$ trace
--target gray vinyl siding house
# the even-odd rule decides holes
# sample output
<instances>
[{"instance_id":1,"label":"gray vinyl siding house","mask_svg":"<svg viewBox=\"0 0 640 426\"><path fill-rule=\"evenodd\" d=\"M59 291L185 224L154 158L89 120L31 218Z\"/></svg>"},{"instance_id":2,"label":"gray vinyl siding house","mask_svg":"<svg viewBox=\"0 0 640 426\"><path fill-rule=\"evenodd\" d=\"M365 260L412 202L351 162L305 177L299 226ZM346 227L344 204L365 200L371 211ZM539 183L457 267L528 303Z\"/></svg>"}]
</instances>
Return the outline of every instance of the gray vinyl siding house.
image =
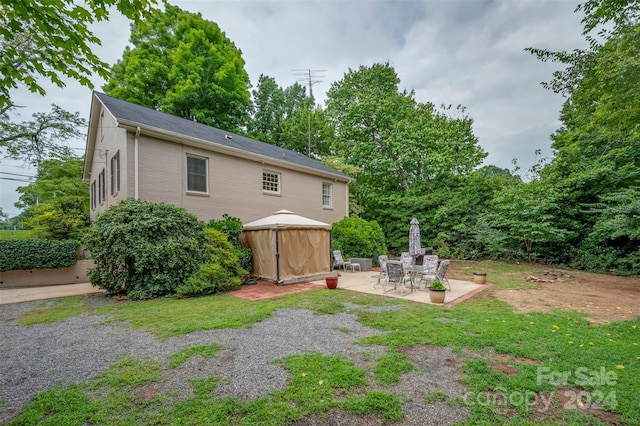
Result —
<instances>
[{"instance_id":1,"label":"gray vinyl siding house","mask_svg":"<svg viewBox=\"0 0 640 426\"><path fill-rule=\"evenodd\" d=\"M245 223L270 215L285 208L299 215L330 224L348 215L348 188L351 178L304 155L222 130L150 109L93 91L83 178L90 183L92 221L111 206L127 198L169 203L184 208L204 221L221 218L224 213L240 218Z\"/></svg>"}]
</instances>

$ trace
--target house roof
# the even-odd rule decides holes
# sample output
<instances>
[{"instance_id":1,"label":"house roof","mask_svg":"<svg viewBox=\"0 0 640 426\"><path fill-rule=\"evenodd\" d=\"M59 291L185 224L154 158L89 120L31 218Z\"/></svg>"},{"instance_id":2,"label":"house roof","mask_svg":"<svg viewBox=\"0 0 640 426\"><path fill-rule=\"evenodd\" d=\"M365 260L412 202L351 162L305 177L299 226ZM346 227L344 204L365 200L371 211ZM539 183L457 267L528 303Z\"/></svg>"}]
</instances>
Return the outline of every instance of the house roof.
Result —
<instances>
[{"instance_id":1,"label":"house roof","mask_svg":"<svg viewBox=\"0 0 640 426\"><path fill-rule=\"evenodd\" d=\"M299 228L310 228L331 229L331 225L329 224L318 221L297 215L290 211L286 210L281 210L269 216L246 224L242 227L244 231L253 230Z\"/></svg>"},{"instance_id":2,"label":"house roof","mask_svg":"<svg viewBox=\"0 0 640 426\"><path fill-rule=\"evenodd\" d=\"M230 151L234 151L238 154L248 155L262 161L270 159L281 165L289 164L313 172L330 176L341 181L352 181L350 177L334 169L320 163L306 156L296 152L203 124L161 112L112 97L102 93L94 91L94 95L114 117L117 121L119 126L135 128L140 127L143 132L147 130L176 138L187 139L203 142L211 148L220 148Z\"/></svg>"}]
</instances>

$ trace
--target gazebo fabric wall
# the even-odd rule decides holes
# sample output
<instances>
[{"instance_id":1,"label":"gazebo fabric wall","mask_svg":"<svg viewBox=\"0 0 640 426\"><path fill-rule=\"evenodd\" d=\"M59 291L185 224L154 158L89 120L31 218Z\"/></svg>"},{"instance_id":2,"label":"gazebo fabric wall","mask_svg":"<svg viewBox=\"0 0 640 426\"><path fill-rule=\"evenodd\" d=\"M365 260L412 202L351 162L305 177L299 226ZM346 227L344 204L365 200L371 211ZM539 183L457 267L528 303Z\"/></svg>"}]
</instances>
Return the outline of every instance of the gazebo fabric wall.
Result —
<instances>
[{"instance_id":1,"label":"gazebo fabric wall","mask_svg":"<svg viewBox=\"0 0 640 426\"><path fill-rule=\"evenodd\" d=\"M274 280L277 280L277 265L275 256L276 250L276 235L274 230L269 229L263 230L244 231L240 237L241 245L252 249L252 274L258 276Z\"/></svg>"},{"instance_id":2,"label":"gazebo fabric wall","mask_svg":"<svg viewBox=\"0 0 640 426\"><path fill-rule=\"evenodd\" d=\"M279 231L280 261L280 280L306 276L330 271L330 231L319 229L286 229Z\"/></svg>"}]
</instances>

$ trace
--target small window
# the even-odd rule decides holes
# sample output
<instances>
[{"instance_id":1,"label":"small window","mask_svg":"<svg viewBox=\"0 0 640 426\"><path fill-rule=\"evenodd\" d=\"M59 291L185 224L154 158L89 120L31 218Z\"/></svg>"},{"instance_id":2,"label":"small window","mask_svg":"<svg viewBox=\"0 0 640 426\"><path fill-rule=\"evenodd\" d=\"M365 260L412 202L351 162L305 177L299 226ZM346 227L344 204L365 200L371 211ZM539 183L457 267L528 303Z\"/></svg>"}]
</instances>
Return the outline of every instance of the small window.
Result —
<instances>
[{"instance_id":1,"label":"small window","mask_svg":"<svg viewBox=\"0 0 640 426\"><path fill-rule=\"evenodd\" d=\"M94 180L91 185L91 207L94 211L97 205L97 201L96 196L97 198L97 192L96 187L97 189L96 181Z\"/></svg>"},{"instance_id":2,"label":"small window","mask_svg":"<svg viewBox=\"0 0 640 426\"><path fill-rule=\"evenodd\" d=\"M280 192L280 174L275 172L263 171L263 176L262 187L264 192L274 193L279 194Z\"/></svg>"},{"instance_id":3,"label":"small window","mask_svg":"<svg viewBox=\"0 0 640 426\"><path fill-rule=\"evenodd\" d=\"M99 137L100 143L104 138L104 111L101 111L101 113L99 119Z\"/></svg>"},{"instance_id":4,"label":"small window","mask_svg":"<svg viewBox=\"0 0 640 426\"><path fill-rule=\"evenodd\" d=\"M120 156L118 150L115 155L112 157L110 165L110 192L113 197L119 192L120 188Z\"/></svg>"},{"instance_id":5,"label":"small window","mask_svg":"<svg viewBox=\"0 0 640 426\"><path fill-rule=\"evenodd\" d=\"M323 207L326 207L331 208L332 206L332 184L328 183L323 183L322 186L322 203Z\"/></svg>"},{"instance_id":6,"label":"small window","mask_svg":"<svg viewBox=\"0 0 640 426\"><path fill-rule=\"evenodd\" d=\"M207 165L208 161L206 158L187 155L187 191L206 193L208 192L208 178Z\"/></svg>"},{"instance_id":7,"label":"small window","mask_svg":"<svg viewBox=\"0 0 640 426\"><path fill-rule=\"evenodd\" d=\"M105 169L102 169L102 170L99 175L98 184L98 198L99 204L102 204L106 199L106 188Z\"/></svg>"}]
</instances>

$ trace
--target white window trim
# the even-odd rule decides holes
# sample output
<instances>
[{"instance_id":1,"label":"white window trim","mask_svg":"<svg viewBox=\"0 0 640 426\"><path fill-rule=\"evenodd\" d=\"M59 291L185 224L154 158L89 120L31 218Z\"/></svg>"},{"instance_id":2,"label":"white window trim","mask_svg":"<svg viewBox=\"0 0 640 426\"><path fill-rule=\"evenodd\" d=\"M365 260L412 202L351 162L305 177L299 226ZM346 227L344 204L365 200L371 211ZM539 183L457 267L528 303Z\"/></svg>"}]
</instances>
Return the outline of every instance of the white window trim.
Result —
<instances>
[{"instance_id":1,"label":"white window trim","mask_svg":"<svg viewBox=\"0 0 640 426\"><path fill-rule=\"evenodd\" d=\"M91 184L91 188L90 192L91 196L91 209L92 211L96 209L97 205L97 181L98 180L94 179Z\"/></svg>"},{"instance_id":2,"label":"white window trim","mask_svg":"<svg viewBox=\"0 0 640 426\"><path fill-rule=\"evenodd\" d=\"M271 170L267 170L263 170L261 185L262 185L262 190L263 194L268 195L281 195L282 191L282 177L281 173ZM277 177L277 191L265 189L265 174L269 174Z\"/></svg>"},{"instance_id":3,"label":"white window trim","mask_svg":"<svg viewBox=\"0 0 640 426\"><path fill-rule=\"evenodd\" d=\"M116 197L120 190L121 177L120 176L120 150L118 150L111 159L110 166L110 193L112 197Z\"/></svg>"},{"instance_id":4,"label":"white window trim","mask_svg":"<svg viewBox=\"0 0 640 426\"><path fill-rule=\"evenodd\" d=\"M321 193L322 201L322 207L325 209L333 209L333 184L329 182L322 182L322 195ZM329 199L329 203L328 205L324 204L325 193L324 192L325 186L326 184L329 188L329 193L328 195Z\"/></svg>"},{"instance_id":5,"label":"white window trim","mask_svg":"<svg viewBox=\"0 0 640 426\"><path fill-rule=\"evenodd\" d=\"M185 190L188 195L208 196L210 188L209 187L209 158L204 156L193 154L186 153L185 158L185 172L184 179ZM205 161L205 180L206 190L204 191L190 190L188 187L188 158L200 159Z\"/></svg>"},{"instance_id":6,"label":"white window trim","mask_svg":"<svg viewBox=\"0 0 640 426\"><path fill-rule=\"evenodd\" d=\"M104 110L102 110L99 119L99 141L102 142L104 138Z\"/></svg>"}]
</instances>

